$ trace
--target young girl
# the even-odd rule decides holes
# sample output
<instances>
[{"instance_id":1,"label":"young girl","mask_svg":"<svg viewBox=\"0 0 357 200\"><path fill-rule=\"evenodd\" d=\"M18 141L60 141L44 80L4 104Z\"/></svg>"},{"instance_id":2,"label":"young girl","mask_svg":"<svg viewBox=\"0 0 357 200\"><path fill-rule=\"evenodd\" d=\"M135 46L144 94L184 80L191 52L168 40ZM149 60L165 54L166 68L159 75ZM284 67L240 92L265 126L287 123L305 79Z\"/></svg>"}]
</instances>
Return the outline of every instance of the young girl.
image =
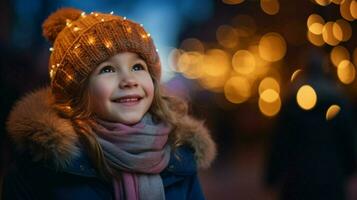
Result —
<instances>
[{"instance_id":1,"label":"young girl","mask_svg":"<svg viewBox=\"0 0 357 200\"><path fill-rule=\"evenodd\" d=\"M204 199L197 175L197 167L209 167L216 153L215 146L203 124L187 115L187 105L183 102L160 92L160 60L150 35L138 24L123 17L98 12L87 14L74 8L63 8L52 14L43 24L43 35L53 44L49 64L51 86L34 92L26 96L15 105L9 117L7 128L19 155L15 165L11 167L4 179L2 199L145 199L149 200L172 199Z\"/></svg>"}]
</instances>

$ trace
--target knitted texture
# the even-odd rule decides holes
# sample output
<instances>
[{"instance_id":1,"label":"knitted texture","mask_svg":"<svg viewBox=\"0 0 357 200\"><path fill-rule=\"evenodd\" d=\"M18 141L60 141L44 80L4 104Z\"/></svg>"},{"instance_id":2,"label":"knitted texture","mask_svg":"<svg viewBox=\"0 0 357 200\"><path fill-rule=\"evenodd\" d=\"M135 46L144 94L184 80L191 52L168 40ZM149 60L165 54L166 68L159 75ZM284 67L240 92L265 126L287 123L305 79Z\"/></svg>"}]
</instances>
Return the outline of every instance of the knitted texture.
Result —
<instances>
[{"instance_id":1,"label":"knitted texture","mask_svg":"<svg viewBox=\"0 0 357 200\"><path fill-rule=\"evenodd\" d=\"M49 62L49 70L51 81L52 92L58 101L62 98L71 98L70 96L77 93L80 85L86 81L92 70L102 62L120 52L130 52L137 53L147 64L151 75L160 80L161 70L161 66L159 57L155 46L151 37L144 29L141 25L125 18L111 14L98 13L98 12L87 14L79 10L71 8L62 8L50 15L45 21L43 25L43 34L49 41L53 43L52 51Z\"/></svg>"}]
</instances>

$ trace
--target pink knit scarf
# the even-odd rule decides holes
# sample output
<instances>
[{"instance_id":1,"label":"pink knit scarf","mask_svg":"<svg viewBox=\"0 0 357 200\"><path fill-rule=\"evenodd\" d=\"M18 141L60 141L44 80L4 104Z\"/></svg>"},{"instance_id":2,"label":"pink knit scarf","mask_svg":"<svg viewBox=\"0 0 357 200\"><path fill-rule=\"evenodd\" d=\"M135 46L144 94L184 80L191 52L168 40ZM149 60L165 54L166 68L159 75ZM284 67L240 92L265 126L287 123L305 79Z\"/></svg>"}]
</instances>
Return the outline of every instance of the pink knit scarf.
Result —
<instances>
[{"instance_id":1,"label":"pink knit scarf","mask_svg":"<svg viewBox=\"0 0 357 200\"><path fill-rule=\"evenodd\" d=\"M171 148L167 142L171 127L162 123L156 124L153 121L151 115L146 114L140 122L134 125L130 126L120 123L116 123L105 121L100 119L96 119L92 127L103 150L105 157L113 164L116 169L121 171L122 177L122 181L113 180L114 191L115 199L140 200L145 199L149 200L153 199L158 200L165 199L165 195L162 181L159 173L167 167L170 157Z\"/></svg>"}]
</instances>

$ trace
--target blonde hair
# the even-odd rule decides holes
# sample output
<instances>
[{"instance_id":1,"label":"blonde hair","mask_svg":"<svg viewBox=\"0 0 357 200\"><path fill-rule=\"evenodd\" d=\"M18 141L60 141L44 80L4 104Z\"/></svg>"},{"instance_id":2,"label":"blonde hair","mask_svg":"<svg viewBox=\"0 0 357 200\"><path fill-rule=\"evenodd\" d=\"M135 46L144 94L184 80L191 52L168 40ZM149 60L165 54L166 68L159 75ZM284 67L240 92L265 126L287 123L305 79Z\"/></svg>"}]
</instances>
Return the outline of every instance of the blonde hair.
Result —
<instances>
[{"instance_id":1,"label":"blonde hair","mask_svg":"<svg viewBox=\"0 0 357 200\"><path fill-rule=\"evenodd\" d=\"M112 165L109 161L105 159L102 149L96 138L95 134L92 130L90 124L94 122L92 121L93 114L90 108L91 103L88 88L89 77L80 86L78 93L70 98L66 98L67 102L56 102L54 106L61 116L70 119L76 132L79 136L81 143L87 148L84 148L87 152L92 163L103 180L110 180L113 176L118 178L120 177L120 173L113 170ZM152 78L154 85L154 95L152 104L148 112L150 112L153 116L155 121L166 123L172 127L172 131L169 135L169 142L174 152L177 147L181 145L180 140L181 142L180 135L176 132L179 119L187 114L187 103L177 97L167 95L161 90L163 89L156 77L152 76Z\"/></svg>"}]
</instances>

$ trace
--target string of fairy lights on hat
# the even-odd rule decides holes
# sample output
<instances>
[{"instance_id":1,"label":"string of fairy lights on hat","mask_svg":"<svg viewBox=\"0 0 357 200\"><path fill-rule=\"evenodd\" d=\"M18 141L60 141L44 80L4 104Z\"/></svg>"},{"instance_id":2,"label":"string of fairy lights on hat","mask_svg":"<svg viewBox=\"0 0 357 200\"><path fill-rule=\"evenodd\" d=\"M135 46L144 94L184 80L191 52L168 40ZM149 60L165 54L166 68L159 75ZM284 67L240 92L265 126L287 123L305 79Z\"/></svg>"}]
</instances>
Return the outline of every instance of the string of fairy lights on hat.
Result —
<instances>
[{"instance_id":1,"label":"string of fairy lights on hat","mask_svg":"<svg viewBox=\"0 0 357 200\"><path fill-rule=\"evenodd\" d=\"M60 62L56 64L51 65L49 72L51 80L52 82L58 70L61 70L61 68L63 61L67 54L72 48L73 45L75 45L73 49L74 50L78 49L79 46L80 48L80 44L76 44L76 43L81 37L83 33L90 29L95 25L102 22L109 22L102 18L101 17L100 22L99 22L92 25L85 30L77 37L66 51ZM93 36L88 38L88 44L92 45L96 42ZM112 43L110 41L106 41L105 40L104 45L107 49L112 47ZM146 33L141 35L142 39L150 38L152 34L148 33ZM66 19L66 25L69 29L72 25L72 21L70 19ZM77 26L75 26L72 30L76 32L81 30L81 28ZM73 77L67 73L63 70L62 70L70 80L73 80ZM90 15L94 15L96 17L100 16L98 15L100 14L91 11ZM50 46L49 51L51 52L55 52L55 48ZM85 18L86 17L86 13L82 12L80 17ZM127 27L128 34L129 33L131 33L131 27ZM121 18L124 20L128 20L126 16L125 16ZM112 11L108 14L112 15L115 13ZM160 51L156 47L156 52ZM143 24L140 24L140 27L143 27ZM145 29L144 32L146 32ZM113 20L108 20L111 21Z\"/></svg>"}]
</instances>

